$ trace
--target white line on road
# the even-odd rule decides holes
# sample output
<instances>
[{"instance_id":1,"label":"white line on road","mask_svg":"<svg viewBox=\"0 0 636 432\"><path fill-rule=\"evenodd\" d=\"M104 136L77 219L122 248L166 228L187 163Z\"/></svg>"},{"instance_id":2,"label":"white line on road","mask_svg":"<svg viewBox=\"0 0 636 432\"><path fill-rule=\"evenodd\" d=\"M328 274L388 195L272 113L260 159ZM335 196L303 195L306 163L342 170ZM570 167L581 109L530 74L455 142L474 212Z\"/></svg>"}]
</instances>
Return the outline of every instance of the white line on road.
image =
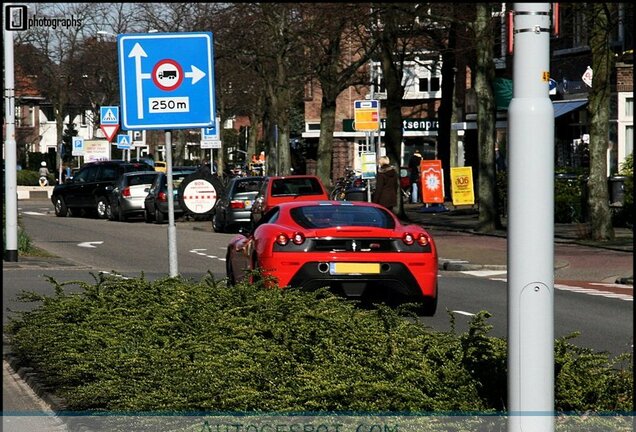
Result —
<instances>
[{"instance_id":1,"label":"white line on road","mask_svg":"<svg viewBox=\"0 0 636 432\"><path fill-rule=\"evenodd\" d=\"M455 310L454 310L450 312L453 313L455 313L460 315L471 316L475 316L475 314L463 311Z\"/></svg>"},{"instance_id":2,"label":"white line on road","mask_svg":"<svg viewBox=\"0 0 636 432\"><path fill-rule=\"evenodd\" d=\"M477 270L473 271L462 271L461 273L479 277L486 277L504 274L508 273L506 272L508 271L496 270Z\"/></svg>"}]
</instances>

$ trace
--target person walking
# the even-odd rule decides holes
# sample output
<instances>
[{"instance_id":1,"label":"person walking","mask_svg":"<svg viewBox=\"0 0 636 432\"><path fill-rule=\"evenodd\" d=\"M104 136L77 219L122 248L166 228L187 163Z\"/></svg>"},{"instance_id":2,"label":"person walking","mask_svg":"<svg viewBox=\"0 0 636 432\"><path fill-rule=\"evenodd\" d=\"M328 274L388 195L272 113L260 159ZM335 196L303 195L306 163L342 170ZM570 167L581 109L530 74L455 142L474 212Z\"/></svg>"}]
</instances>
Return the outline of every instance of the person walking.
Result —
<instances>
[{"instance_id":1,"label":"person walking","mask_svg":"<svg viewBox=\"0 0 636 432\"><path fill-rule=\"evenodd\" d=\"M411 203L419 203L419 192L418 185L420 178L420 165L422 158L420 151L416 148L414 152L410 158L408 163L409 173L409 178L411 185Z\"/></svg>"},{"instance_id":2,"label":"person walking","mask_svg":"<svg viewBox=\"0 0 636 432\"><path fill-rule=\"evenodd\" d=\"M376 181L376 187L372 197L372 202L382 205L391 211L397 204L397 192L399 185L399 177L396 169L390 163L390 159L386 156L379 157L379 165Z\"/></svg>"}]
</instances>

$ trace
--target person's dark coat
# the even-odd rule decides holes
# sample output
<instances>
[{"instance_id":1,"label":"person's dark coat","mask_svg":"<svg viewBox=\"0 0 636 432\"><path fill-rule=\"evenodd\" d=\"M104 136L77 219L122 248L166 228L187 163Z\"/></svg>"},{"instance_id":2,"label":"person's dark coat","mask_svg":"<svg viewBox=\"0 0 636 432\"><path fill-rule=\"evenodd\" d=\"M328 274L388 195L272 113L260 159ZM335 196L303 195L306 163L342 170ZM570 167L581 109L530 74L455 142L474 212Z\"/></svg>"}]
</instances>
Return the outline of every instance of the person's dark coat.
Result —
<instances>
[{"instance_id":1,"label":"person's dark coat","mask_svg":"<svg viewBox=\"0 0 636 432\"><path fill-rule=\"evenodd\" d=\"M376 188L373 194L372 201L383 206L392 211L397 204L397 190L399 182L398 174L395 168L389 164L385 164L378 168L378 173L376 179Z\"/></svg>"},{"instance_id":2,"label":"person's dark coat","mask_svg":"<svg viewBox=\"0 0 636 432\"><path fill-rule=\"evenodd\" d=\"M420 163L422 159L421 155L418 153L414 153L410 158L408 163L409 173L409 179L411 184L416 183L419 181L420 174L419 169L420 171Z\"/></svg>"}]
</instances>

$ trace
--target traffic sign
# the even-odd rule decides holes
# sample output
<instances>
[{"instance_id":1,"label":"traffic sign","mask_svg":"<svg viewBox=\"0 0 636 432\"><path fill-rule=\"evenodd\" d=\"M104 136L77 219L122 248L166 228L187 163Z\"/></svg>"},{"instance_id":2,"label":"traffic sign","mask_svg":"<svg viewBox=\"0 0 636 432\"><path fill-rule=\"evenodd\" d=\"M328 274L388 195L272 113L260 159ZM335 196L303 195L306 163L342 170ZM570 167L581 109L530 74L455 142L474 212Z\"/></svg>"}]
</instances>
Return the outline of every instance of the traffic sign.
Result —
<instances>
[{"instance_id":1,"label":"traffic sign","mask_svg":"<svg viewBox=\"0 0 636 432\"><path fill-rule=\"evenodd\" d=\"M189 33L168 33L124 34L118 35L118 48L119 70L122 117L122 126L128 130L151 129L162 129L207 128L213 126L215 121L215 95L213 58L213 37L211 32L193 32Z\"/></svg>"},{"instance_id":2,"label":"traffic sign","mask_svg":"<svg viewBox=\"0 0 636 432\"><path fill-rule=\"evenodd\" d=\"M380 126L379 100L359 100L354 102L355 111L354 114L354 129L357 131L378 131Z\"/></svg>"},{"instance_id":3,"label":"traffic sign","mask_svg":"<svg viewBox=\"0 0 636 432\"><path fill-rule=\"evenodd\" d=\"M100 108L100 125L119 125L119 106L104 106Z\"/></svg>"},{"instance_id":4,"label":"traffic sign","mask_svg":"<svg viewBox=\"0 0 636 432\"><path fill-rule=\"evenodd\" d=\"M77 137L72 137L72 156L83 156L84 152L84 138L75 136Z\"/></svg>"},{"instance_id":5,"label":"traffic sign","mask_svg":"<svg viewBox=\"0 0 636 432\"><path fill-rule=\"evenodd\" d=\"M100 125L100 128L104 134L104 135L108 141L108 142L112 142L116 134L119 129L119 125Z\"/></svg>"},{"instance_id":6,"label":"traffic sign","mask_svg":"<svg viewBox=\"0 0 636 432\"><path fill-rule=\"evenodd\" d=\"M220 117L216 117L214 125L212 127L202 128L202 141L209 140L219 140L220 138L219 133L220 129L219 125L220 121Z\"/></svg>"},{"instance_id":7,"label":"traffic sign","mask_svg":"<svg viewBox=\"0 0 636 432\"><path fill-rule=\"evenodd\" d=\"M127 134L120 134L118 135L117 136L117 148L119 149L123 149L127 150L131 148L131 144L132 145L130 136Z\"/></svg>"}]
</instances>

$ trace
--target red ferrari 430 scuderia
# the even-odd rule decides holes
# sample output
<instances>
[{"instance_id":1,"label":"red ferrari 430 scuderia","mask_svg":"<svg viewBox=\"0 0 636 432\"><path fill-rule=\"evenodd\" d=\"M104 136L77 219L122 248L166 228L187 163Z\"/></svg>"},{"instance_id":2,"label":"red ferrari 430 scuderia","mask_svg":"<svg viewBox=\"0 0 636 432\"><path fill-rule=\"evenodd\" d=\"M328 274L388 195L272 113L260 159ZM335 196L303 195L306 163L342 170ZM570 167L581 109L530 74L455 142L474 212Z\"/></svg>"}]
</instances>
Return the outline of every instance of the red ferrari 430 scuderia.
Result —
<instances>
[{"instance_id":1,"label":"red ferrari 430 scuderia","mask_svg":"<svg viewBox=\"0 0 636 432\"><path fill-rule=\"evenodd\" d=\"M232 239L228 245L226 258L227 283L232 284L259 274L281 287L299 287L307 289L315 289L327 286L341 290L348 296L361 296L366 289L385 290L394 290L422 304L422 314L434 316L437 306L438 292L437 288L438 258L434 240L422 226L402 224L394 214L378 204L356 201L305 201L278 204L262 216L251 232L241 232Z\"/></svg>"}]
</instances>

